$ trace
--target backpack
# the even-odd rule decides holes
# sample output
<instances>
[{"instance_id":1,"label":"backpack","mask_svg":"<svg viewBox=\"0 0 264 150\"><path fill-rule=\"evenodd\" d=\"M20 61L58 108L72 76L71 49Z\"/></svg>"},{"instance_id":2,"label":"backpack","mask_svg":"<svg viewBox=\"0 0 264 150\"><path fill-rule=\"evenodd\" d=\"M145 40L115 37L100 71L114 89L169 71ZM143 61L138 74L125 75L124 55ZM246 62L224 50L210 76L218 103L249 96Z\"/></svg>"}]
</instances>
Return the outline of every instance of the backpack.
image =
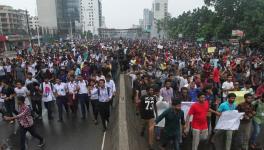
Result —
<instances>
[{"instance_id":1,"label":"backpack","mask_svg":"<svg viewBox=\"0 0 264 150\"><path fill-rule=\"evenodd\" d=\"M110 87L107 87L107 91L109 97L110 95ZM98 88L98 96L100 96L100 88Z\"/></svg>"}]
</instances>

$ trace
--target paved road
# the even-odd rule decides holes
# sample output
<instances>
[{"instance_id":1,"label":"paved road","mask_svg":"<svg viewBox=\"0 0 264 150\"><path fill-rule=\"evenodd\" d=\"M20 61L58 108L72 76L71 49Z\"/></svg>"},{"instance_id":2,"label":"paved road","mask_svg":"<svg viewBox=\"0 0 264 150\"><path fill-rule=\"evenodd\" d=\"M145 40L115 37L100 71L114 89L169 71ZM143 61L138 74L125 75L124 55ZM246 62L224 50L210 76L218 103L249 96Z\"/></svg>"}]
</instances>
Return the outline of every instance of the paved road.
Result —
<instances>
[{"instance_id":1,"label":"paved road","mask_svg":"<svg viewBox=\"0 0 264 150\"><path fill-rule=\"evenodd\" d=\"M67 119L66 116L64 123L58 123L55 118L54 121L49 121L44 117L43 121L34 122L36 123L37 130L40 134L44 136L46 140L46 145L42 150L89 150L101 150L103 135L101 124L97 125L97 126L93 124L91 117L84 121L79 118L81 117L74 117L70 115ZM12 150L19 150L19 133L14 134L15 128L16 125L10 125L5 122L0 121L0 140L8 139ZM34 150L38 149L36 145L38 141L28 136L29 142L29 150Z\"/></svg>"}]
</instances>

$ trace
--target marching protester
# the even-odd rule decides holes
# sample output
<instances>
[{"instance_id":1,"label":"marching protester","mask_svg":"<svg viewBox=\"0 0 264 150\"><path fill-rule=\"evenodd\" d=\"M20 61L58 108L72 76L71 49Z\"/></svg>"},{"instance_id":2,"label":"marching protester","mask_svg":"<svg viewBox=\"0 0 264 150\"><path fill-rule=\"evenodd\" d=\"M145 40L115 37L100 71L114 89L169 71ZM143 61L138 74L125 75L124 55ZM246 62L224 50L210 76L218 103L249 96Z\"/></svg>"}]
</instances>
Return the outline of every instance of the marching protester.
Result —
<instances>
[{"instance_id":1,"label":"marching protester","mask_svg":"<svg viewBox=\"0 0 264 150\"><path fill-rule=\"evenodd\" d=\"M112 90L108 87L105 85L105 81L104 79L100 79L99 82L98 93L98 97L99 105L98 103L100 115L102 121L103 129L104 133L106 131L109 124L110 110L110 102L112 98L113 94Z\"/></svg>"},{"instance_id":2,"label":"marching protester","mask_svg":"<svg viewBox=\"0 0 264 150\"><path fill-rule=\"evenodd\" d=\"M63 107L64 107L67 114L68 115L69 115L68 102L67 94L66 96L68 90L66 84L61 82L60 79L56 79L56 84L54 85L54 89L53 89L55 94L57 106L58 106L59 118L59 120L57 121L62 122L63 120Z\"/></svg>"},{"instance_id":3,"label":"marching protester","mask_svg":"<svg viewBox=\"0 0 264 150\"><path fill-rule=\"evenodd\" d=\"M18 96L17 99L18 108L19 110L18 115L12 117L4 116L5 120L9 121L17 119L19 121L20 127L20 138L21 150L26 150L26 134L28 131L31 135L39 140L39 144L38 145L39 147L43 147L45 143L45 142L44 138L39 135L35 130L33 118L31 115L31 113L30 109L25 102L25 97L21 96Z\"/></svg>"},{"instance_id":4,"label":"marching protester","mask_svg":"<svg viewBox=\"0 0 264 150\"><path fill-rule=\"evenodd\" d=\"M172 107L165 110L162 114L157 117L155 122L156 124L160 122L164 117L165 119L165 126L162 135L162 149L164 149L167 145L169 142L173 142L173 149L176 150L180 150L180 144L181 134L179 133L184 132L185 128L184 112L181 109L181 102L176 100L173 100L172 103ZM181 125L183 127L181 132Z\"/></svg>"},{"instance_id":5,"label":"marching protester","mask_svg":"<svg viewBox=\"0 0 264 150\"><path fill-rule=\"evenodd\" d=\"M149 149L152 150L153 150L154 138L154 128L151 127L154 125L154 113L157 114L156 101L157 103L157 97L158 96L154 95L154 88L152 87L147 87L147 94L141 97L140 100L140 112L142 121L142 125L141 136L144 136L144 134L147 127L148 133L148 139Z\"/></svg>"}]
</instances>

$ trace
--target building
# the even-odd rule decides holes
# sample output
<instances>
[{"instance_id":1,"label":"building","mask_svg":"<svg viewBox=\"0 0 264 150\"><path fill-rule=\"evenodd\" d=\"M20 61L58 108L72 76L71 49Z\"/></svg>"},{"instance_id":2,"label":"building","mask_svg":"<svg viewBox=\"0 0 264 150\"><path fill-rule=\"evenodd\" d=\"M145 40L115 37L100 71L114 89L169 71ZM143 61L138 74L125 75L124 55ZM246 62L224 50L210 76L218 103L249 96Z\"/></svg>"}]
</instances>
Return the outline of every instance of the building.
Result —
<instances>
[{"instance_id":1,"label":"building","mask_svg":"<svg viewBox=\"0 0 264 150\"><path fill-rule=\"evenodd\" d=\"M58 33L60 35L67 35L77 33L80 31L80 2L79 0L37 0L38 16L39 20L39 24L43 34L54 34Z\"/></svg>"},{"instance_id":2,"label":"building","mask_svg":"<svg viewBox=\"0 0 264 150\"><path fill-rule=\"evenodd\" d=\"M29 17L29 26L31 30L37 30L37 29L39 25L39 21L37 16L33 16L35 17Z\"/></svg>"},{"instance_id":3,"label":"building","mask_svg":"<svg viewBox=\"0 0 264 150\"><path fill-rule=\"evenodd\" d=\"M41 33L44 34L53 34L53 33L58 31L58 23L57 14L56 1L54 0L37 0L37 9L40 28Z\"/></svg>"},{"instance_id":4,"label":"building","mask_svg":"<svg viewBox=\"0 0 264 150\"><path fill-rule=\"evenodd\" d=\"M168 0L154 0L152 8L153 14L154 19L156 20L160 20L166 18L168 15Z\"/></svg>"},{"instance_id":5,"label":"building","mask_svg":"<svg viewBox=\"0 0 264 150\"><path fill-rule=\"evenodd\" d=\"M84 32L90 31L92 34L97 35L98 35L98 30L103 24L102 7L102 5L101 0L81 0L81 20L83 33Z\"/></svg>"},{"instance_id":6,"label":"building","mask_svg":"<svg viewBox=\"0 0 264 150\"><path fill-rule=\"evenodd\" d=\"M106 25L105 18L106 17L102 16L102 23L101 28L106 28Z\"/></svg>"},{"instance_id":7,"label":"building","mask_svg":"<svg viewBox=\"0 0 264 150\"><path fill-rule=\"evenodd\" d=\"M26 11L24 10L18 10L11 8L13 7L2 5L0 5L0 14L1 30L0 30L2 34L7 35L17 34L24 35L28 33L27 30L27 23L26 19L27 19Z\"/></svg>"},{"instance_id":8,"label":"building","mask_svg":"<svg viewBox=\"0 0 264 150\"><path fill-rule=\"evenodd\" d=\"M151 31L153 20L153 12L152 11L148 9L144 9L143 16L143 30L149 32Z\"/></svg>"},{"instance_id":9,"label":"building","mask_svg":"<svg viewBox=\"0 0 264 150\"><path fill-rule=\"evenodd\" d=\"M154 0L153 5L152 3L153 18L151 31L151 35L152 39L153 37L160 38L164 38L162 39L166 38L166 34L164 30L158 30L158 25L157 25L159 20L165 19L169 15L168 12L168 0Z\"/></svg>"},{"instance_id":10,"label":"building","mask_svg":"<svg viewBox=\"0 0 264 150\"><path fill-rule=\"evenodd\" d=\"M100 28L98 29L99 33L99 36L102 38L119 38L121 37L131 39L138 39L142 38L143 35L142 30L141 28L137 28L123 29L112 29L104 28Z\"/></svg>"},{"instance_id":11,"label":"building","mask_svg":"<svg viewBox=\"0 0 264 150\"><path fill-rule=\"evenodd\" d=\"M0 19L0 35L3 35L2 25L1 18Z\"/></svg>"}]
</instances>

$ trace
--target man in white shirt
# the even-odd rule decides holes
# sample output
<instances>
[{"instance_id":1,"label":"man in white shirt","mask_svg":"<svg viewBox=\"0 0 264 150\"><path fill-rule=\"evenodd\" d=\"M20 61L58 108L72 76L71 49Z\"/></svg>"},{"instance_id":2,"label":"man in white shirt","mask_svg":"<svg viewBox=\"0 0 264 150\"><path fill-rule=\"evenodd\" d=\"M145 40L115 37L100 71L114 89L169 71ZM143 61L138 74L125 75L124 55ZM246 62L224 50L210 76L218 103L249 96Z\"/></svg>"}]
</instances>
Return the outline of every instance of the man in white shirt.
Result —
<instances>
[{"instance_id":1,"label":"man in white shirt","mask_svg":"<svg viewBox=\"0 0 264 150\"><path fill-rule=\"evenodd\" d=\"M80 102L82 115L82 119L85 119L86 117L86 108L88 113L89 113L89 104L88 89L88 82L85 80L84 80L82 76L78 76L77 88L78 94L78 101Z\"/></svg>"},{"instance_id":2,"label":"man in white shirt","mask_svg":"<svg viewBox=\"0 0 264 150\"><path fill-rule=\"evenodd\" d=\"M103 126L103 131L105 132L107 128L107 124L109 123L110 111L109 103L113 95L113 94L110 88L105 85L105 81L104 79L100 79L99 82L98 94L99 96L99 109L102 122Z\"/></svg>"},{"instance_id":3,"label":"man in white shirt","mask_svg":"<svg viewBox=\"0 0 264 150\"><path fill-rule=\"evenodd\" d=\"M53 92L55 93L56 99L57 104L59 113L59 120L57 121L62 122L63 120L63 105L68 115L69 111L68 113L68 100L66 96L67 90L67 88L66 84L61 82L60 79L56 79L56 84L54 86Z\"/></svg>"},{"instance_id":4,"label":"man in white shirt","mask_svg":"<svg viewBox=\"0 0 264 150\"><path fill-rule=\"evenodd\" d=\"M36 81L35 77L34 79L32 74L30 71L27 75L27 80L26 78L25 85L27 86L32 83L37 82L35 83L39 83L37 79Z\"/></svg>"},{"instance_id":5,"label":"man in white shirt","mask_svg":"<svg viewBox=\"0 0 264 150\"><path fill-rule=\"evenodd\" d=\"M31 108L30 106L29 95L30 93L28 89L24 86L22 86L22 84L19 80L16 84L16 88L14 90L16 94L16 97L21 96L25 97L25 104Z\"/></svg>"},{"instance_id":6,"label":"man in white shirt","mask_svg":"<svg viewBox=\"0 0 264 150\"><path fill-rule=\"evenodd\" d=\"M107 75L106 78L106 87L110 88L110 89L113 94L111 99L110 102L109 101L111 107L113 107L113 100L116 94L116 86L114 82L111 78L111 75Z\"/></svg>"},{"instance_id":7,"label":"man in white shirt","mask_svg":"<svg viewBox=\"0 0 264 150\"><path fill-rule=\"evenodd\" d=\"M40 85L40 89L42 92L42 100L44 103L44 105L47 110L48 114L48 118L49 120L53 120L53 114L52 116L53 111L52 108L54 104L53 102L55 99L53 93L53 85L50 83L48 78L45 78L43 83Z\"/></svg>"},{"instance_id":8,"label":"man in white shirt","mask_svg":"<svg viewBox=\"0 0 264 150\"><path fill-rule=\"evenodd\" d=\"M226 81L222 84L223 96L222 94L223 98L223 101L226 101L227 99L228 92L233 90L234 89L234 85L232 81L233 78L232 75L228 75L228 77L227 81Z\"/></svg>"}]
</instances>

